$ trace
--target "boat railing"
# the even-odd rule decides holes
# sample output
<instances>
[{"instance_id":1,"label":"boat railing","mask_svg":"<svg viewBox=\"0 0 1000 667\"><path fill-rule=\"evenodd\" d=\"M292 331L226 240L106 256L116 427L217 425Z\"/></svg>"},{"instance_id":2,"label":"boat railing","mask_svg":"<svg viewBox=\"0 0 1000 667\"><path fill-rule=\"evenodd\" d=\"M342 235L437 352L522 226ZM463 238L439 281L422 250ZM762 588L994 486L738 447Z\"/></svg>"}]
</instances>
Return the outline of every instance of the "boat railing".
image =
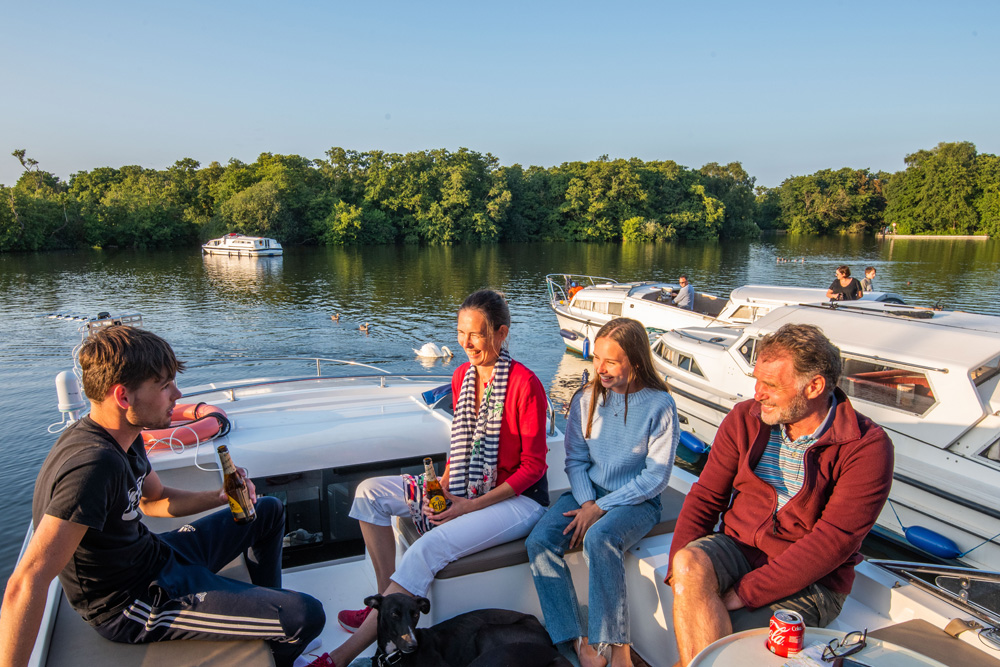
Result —
<instances>
[{"instance_id":1,"label":"boat railing","mask_svg":"<svg viewBox=\"0 0 1000 667\"><path fill-rule=\"evenodd\" d=\"M450 383L453 376L441 374L415 375L411 373L394 373L370 364L341 359L316 357L281 356L277 357L252 357L211 361L187 365L187 370L194 370L212 367L241 365L262 362L294 362L298 361L314 363L316 370L315 375L301 376L273 379L255 379L242 382L236 380L223 386L184 391L185 398L217 393L227 393L230 401L236 401L236 391L319 379L330 380L361 380L378 379L380 387L385 387L387 380L393 379L406 381L435 380ZM374 370L378 374L324 375L322 369L324 363L360 367ZM556 432L554 405L547 399L547 415L549 423L548 434L553 436Z\"/></svg>"},{"instance_id":2,"label":"boat railing","mask_svg":"<svg viewBox=\"0 0 1000 667\"><path fill-rule=\"evenodd\" d=\"M582 286L596 286L600 284L619 284L617 280L604 277L579 274L547 274L546 279L547 290L550 302L554 304L560 301L570 302L567 291L571 282L576 282Z\"/></svg>"},{"instance_id":3,"label":"boat railing","mask_svg":"<svg viewBox=\"0 0 1000 667\"><path fill-rule=\"evenodd\" d=\"M228 381L202 389L203 384L184 392L184 397L190 397L222 392L229 394L230 400L236 400L236 392L241 390L320 379L329 380L366 380L377 379L383 388L389 379L397 379L409 381L418 380L439 380L450 381L450 375L415 375L411 373L394 373L370 364L355 361L331 358L315 357L277 356L275 357L251 357L211 361L187 365L187 371L194 371L214 367L231 367L268 362L307 362L315 365L315 373L310 375L300 375L288 377ZM348 375L338 375L324 374L323 370L324 364L331 364L369 369L376 372Z\"/></svg>"}]
</instances>

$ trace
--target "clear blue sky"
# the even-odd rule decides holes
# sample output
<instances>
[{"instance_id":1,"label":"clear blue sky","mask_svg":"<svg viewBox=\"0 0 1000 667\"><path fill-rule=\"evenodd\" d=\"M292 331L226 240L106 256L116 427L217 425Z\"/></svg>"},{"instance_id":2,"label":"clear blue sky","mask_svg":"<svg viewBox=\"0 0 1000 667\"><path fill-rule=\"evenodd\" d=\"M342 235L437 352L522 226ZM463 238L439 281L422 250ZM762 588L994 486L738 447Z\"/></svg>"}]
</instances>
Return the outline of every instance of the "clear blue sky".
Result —
<instances>
[{"instance_id":1,"label":"clear blue sky","mask_svg":"<svg viewBox=\"0 0 1000 667\"><path fill-rule=\"evenodd\" d=\"M261 151L321 158L330 147L397 152L462 147L495 155L501 163L548 166L601 156L670 159L689 167L737 161L764 186L824 168L902 169L905 155L947 141L972 141L981 153L1000 153L1000 2L578 2L269 2L233 1L89 2L0 0L0 95L0 183L14 185L22 169L10 152L22 147L46 169L65 179L78 170L133 164L162 169L187 156L202 162L253 161Z\"/></svg>"}]
</instances>

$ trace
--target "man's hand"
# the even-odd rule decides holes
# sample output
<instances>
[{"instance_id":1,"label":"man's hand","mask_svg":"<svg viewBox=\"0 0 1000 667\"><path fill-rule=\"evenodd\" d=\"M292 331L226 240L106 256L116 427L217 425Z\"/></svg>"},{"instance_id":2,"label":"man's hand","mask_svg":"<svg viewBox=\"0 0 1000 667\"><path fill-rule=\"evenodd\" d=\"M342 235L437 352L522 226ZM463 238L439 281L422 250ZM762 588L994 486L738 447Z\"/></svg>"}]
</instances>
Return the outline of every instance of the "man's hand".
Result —
<instances>
[{"instance_id":1,"label":"man's hand","mask_svg":"<svg viewBox=\"0 0 1000 667\"><path fill-rule=\"evenodd\" d=\"M736 593L734 589L730 588L722 595L722 601L728 611L734 611L742 608L745 606L743 602Z\"/></svg>"},{"instance_id":2,"label":"man's hand","mask_svg":"<svg viewBox=\"0 0 1000 667\"><path fill-rule=\"evenodd\" d=\"M563 514L565 516L574 518L563 532L564 535L573 532L570 544L570 549L575 548L583 543L584 538L587 531L596 521L607 513L599 507L595 501L588 501L583 504L579 510L571 510Z\"/></svg>"},{"instance_id":3,"label":"man's hand","mask_svg":"<svg viewBox=\"0 0 1000 667\"><path fill-rule=\"evenodd\" d=\"M244 480L252 504L256 504L257 500L255 485L249 477L248 472L246 468L237 468L237 473ZM228 497L223 486L219 491L219 501L223 504L228 504Z\"/></svg>"}]
</instances>

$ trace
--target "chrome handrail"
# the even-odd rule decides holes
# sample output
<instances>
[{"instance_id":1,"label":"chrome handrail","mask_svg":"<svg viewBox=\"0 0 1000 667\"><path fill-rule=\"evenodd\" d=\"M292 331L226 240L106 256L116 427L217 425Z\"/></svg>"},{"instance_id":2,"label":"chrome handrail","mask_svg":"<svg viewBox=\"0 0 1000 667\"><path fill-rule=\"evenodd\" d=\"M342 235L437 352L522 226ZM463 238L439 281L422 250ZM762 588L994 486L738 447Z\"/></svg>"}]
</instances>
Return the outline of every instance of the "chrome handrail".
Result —
<instances>
[{"instance_id":1,"label":"chrome handrail","mask_svg":"<svg viewBox=\"0 0 1000 667\"><path fill-rule=\"evenodd\" d=\"M276 357L246 357L218 360L187 365L187 369L192 369L220 365L232 365L255 362L268 361L310 361L316 363L317 371L317 376L321 376L321 363L326 362L368 368L389 375L391 372L373 365L355 361L333 358L298 356L280 356Z\"/></svg>"}]
</instances>

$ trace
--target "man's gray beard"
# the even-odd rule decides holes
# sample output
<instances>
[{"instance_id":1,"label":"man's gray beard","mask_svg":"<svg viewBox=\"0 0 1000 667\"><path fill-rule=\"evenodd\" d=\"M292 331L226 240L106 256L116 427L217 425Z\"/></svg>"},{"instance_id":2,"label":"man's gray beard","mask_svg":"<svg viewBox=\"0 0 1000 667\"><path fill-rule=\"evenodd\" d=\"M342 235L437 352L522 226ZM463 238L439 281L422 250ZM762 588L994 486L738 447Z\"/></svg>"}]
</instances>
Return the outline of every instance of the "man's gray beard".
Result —
<instances>
[{"instance_id":1,"label":"man's gray beard","mask_svg":"<svg viewBox=\"0 0 1000 667\"><path fill-rule=\"evenodd\" d=\"M796 393L795 397L790 405L782 411L766 416L762 411L761 418L765 424L772 426L781 424L782 425L794 424L808 415L809 411L808 401L802 393Z\"/></svg>"}]
</instances>

